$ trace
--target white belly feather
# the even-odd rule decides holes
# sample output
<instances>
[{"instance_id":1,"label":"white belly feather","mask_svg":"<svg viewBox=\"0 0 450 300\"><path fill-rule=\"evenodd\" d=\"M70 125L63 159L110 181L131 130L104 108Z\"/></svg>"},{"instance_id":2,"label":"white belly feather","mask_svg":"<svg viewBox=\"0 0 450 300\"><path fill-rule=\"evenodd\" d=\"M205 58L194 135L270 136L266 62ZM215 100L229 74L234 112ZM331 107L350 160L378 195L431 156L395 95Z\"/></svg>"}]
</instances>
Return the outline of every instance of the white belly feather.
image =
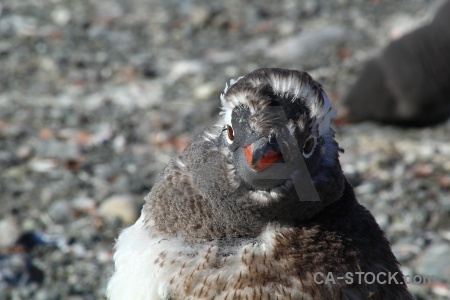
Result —
<instances>
[{"instance_id":1,"label":"white belly feather","mask_svg":"<svg viewBox=\"0 0 450 300\"><path fill-rule=\"evenodd\" d=\"M283 263L273 263L270 259L272 252L274 229L266 229L259 240L231 246L226 252L234 254L224 255L218 253L219 249L217 245L206 243L199 245L186 245L179 239L150 238L148 230L143 228L144 215L132 226L124 230L120 235L116 243L115 264L115 271L108 285L107 292L109 299L114 300L132 299L137 300L157 300L174 298L179 299L220 299L247 298L252 299L259 294L258 298L265 299L268 294L283 296L289 295L293 299L302 299L305 295L299 292L297 279L292 278L285 278L291 288L286 288L278 284L265 286L261 284L255 286L255 278L263 278L267 276L279 276L281 269L288 267Z\"/></svg>"}]
</instances>

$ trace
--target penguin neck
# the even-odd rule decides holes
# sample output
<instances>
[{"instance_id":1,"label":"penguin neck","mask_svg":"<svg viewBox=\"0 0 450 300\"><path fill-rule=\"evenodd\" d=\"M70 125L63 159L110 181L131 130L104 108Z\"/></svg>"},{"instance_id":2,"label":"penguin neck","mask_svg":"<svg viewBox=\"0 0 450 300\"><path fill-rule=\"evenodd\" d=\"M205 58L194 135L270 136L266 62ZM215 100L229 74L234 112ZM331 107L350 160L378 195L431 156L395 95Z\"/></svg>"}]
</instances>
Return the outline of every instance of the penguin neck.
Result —
<instances>
[{"instance_id":1,"label":"penguin neck","mask_svg":"<svg viewBox=\"0 0 450 300\"><path fill-rule=\"evenodd\" d=\"M351 186L347 186L345 177L341 170L340 164L326 171L328 174L315 182L314 185L318 194L311 199L299 199L298 193L303 193L291 188L286 196L279 200L268 203L266 206L259 207L258 214L254 214L263 225L262 230L268 224L272 224L276 223L282 226L301 226L301 224L308 222L313 219L318 215L327 210L336 203L342 202L347 188L352 189Z\"/></svg>"},{"instance_id":2,"label":"penguin neck","mask_svg":"<svg viewBox=\"0 0 450 300\"><path fill-rule=\"evenodd\" d=\"M152 227L150 231L164 237L170 238L177 237L188 240L209 240L235 238L253 239L259 237L268 224L283 226L299 226L312 220L326 211L336 203L343 201L344 194L351 190L340 168L335 167L328 170L329 174L319 182L314 182L321 201L299 201L295 189L291 188L284 198L265 203L257 203L248 195L249 191L243 186L228 195L220 197L214 193L193 195L189 199L173 196L166 194L175 189L169 190L162 185L156 185L149 195L143 212L146 216L146 226ZM160 186L166 195L163 201L161 199Z\"/></svg>"}]
</instances>

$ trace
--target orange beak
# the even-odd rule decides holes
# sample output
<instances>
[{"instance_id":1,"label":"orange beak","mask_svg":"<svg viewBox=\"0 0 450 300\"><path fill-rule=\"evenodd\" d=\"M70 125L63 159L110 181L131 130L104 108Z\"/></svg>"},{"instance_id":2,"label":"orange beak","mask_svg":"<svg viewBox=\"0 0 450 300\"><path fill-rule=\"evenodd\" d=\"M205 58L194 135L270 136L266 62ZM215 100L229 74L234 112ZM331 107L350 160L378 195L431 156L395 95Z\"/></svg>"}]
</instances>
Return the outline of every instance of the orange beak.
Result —
<instances>
[{"instance_id":1,"label":"orange beak","mask_svg":"<svg viewBox=\"0 0 450 300\"><path fill-rule=\"evenodd\" d=\"M244 147L244 151L247 159L247 161L251 168L257 171L262 171L270 166L282 157L281 152L276 150L270 149L262 149L264 150L254 148L254 144L250 144Z\"/></svg>"}]
</instances>

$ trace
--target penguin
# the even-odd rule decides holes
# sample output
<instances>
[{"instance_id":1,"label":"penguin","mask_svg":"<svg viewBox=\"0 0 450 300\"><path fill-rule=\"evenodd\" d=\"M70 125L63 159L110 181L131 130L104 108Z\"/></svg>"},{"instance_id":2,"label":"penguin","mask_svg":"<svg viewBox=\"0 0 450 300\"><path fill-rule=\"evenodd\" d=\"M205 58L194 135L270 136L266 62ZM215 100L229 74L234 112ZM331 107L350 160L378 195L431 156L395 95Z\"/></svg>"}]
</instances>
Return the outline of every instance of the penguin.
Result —
<instances>
[{"instance_id":1,"label":"penguin","mask_svg":"<svg viewBox=\"0 0 450 300\"><path fill-rule=\"evenodd\" d=\"M450 1L447 1L441 8L431 23L416 30L390 43L384 50L381 55L368 61L363 68L357 80L344 97L343 102L346 113L342 116L341 121L350 122L373 121L406 127L417 127L432 126L446 121L450 116L450 58Z\"/></svg>"},{"instance_id":2,"label":"penguin","mask_svg":"<svg viewBox=\"0 0 450 300\"><path fill-rule=\"evenodd\" d=\"M339 160L339 147L329 123L335 113L321 85L305 72L274 68L262 68L254 71L227 84L221 96L221 112L216 123L194 138L181 155L175 155L162 173L145 200L141 215L137 222L120 233L115 246L115 269L107 288L107 295L111 300L122 299L182 300L191 299L413 299L404 282L398 263L384 234L369 211L359 204L352 188L342 171Z\"/></svg>"}]
</instances>

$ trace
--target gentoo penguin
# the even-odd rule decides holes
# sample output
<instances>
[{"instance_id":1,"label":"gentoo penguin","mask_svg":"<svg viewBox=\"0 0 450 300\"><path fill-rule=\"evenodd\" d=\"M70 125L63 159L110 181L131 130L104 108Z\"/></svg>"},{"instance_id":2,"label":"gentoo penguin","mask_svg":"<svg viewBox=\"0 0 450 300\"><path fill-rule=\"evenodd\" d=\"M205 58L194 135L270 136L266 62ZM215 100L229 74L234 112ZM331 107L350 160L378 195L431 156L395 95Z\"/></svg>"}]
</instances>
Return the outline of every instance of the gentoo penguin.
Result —
<instances>
[{"instance_id":1,"label":"gentoo penguin","mask_svg":"<svg viewBox=\"0 0 450 300\"><path fill-rule=\"evenodd\" d=\"M334 111L322 87L305 72L281 69L259 69L227 85L221 97L222 111L217 122L193 140L181 155L173 157L148 195L139 220L132 226L122 231L116 243L115 270L107 289L109 299L169 299L173 300L202 299L413 299L406 287L397 261L384 234L369 211L359 204L350 185L343 174L339 160L339 148L329 123Z\"/></svg>"}]
</instances>

